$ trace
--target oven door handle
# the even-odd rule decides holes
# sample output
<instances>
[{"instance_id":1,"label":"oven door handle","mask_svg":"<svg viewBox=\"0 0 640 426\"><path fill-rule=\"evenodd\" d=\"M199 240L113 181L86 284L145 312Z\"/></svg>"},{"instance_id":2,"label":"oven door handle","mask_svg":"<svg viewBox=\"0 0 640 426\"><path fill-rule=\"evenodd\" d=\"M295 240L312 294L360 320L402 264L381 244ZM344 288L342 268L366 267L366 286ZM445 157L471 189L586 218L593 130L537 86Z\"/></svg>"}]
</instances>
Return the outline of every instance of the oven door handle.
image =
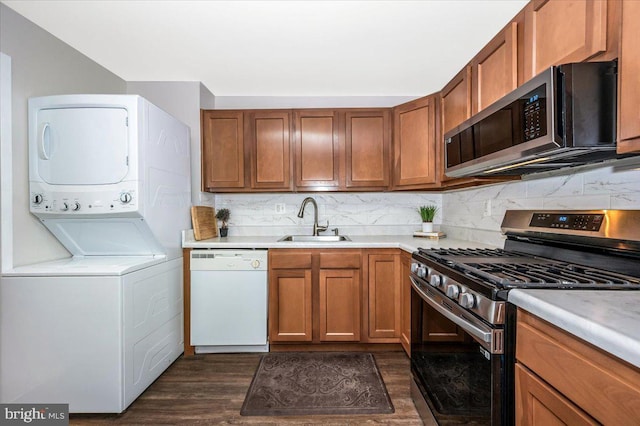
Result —
<instances>
[{"instance_id":1,"label":"oven door handle","mask_svg":"<svg viewBox=\"0 0 640 426\"><path fill-rule=\"evenodd\" d=\"M413 277L410 277L414 290L419 294L422 299L438 312L473 336L491 346L493 335L492 331L485 331L473 324L462 318L443 306L423 291Z\"/></svg>"}]
</instances>

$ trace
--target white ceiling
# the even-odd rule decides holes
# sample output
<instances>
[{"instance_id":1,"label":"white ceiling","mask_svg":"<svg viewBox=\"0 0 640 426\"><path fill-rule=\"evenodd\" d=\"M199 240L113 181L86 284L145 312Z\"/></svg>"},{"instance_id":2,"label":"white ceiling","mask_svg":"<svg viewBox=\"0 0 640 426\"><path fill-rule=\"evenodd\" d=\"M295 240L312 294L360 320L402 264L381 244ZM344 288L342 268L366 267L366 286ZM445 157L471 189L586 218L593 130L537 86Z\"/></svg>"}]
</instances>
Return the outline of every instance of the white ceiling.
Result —
<instances>
[{"instance_id":1,"label":"white ceiling","mask_svg":"<svg viewBox=\"0 0 640 426\"><path fill-rule=\"evenodd\" d=\"M62 0L28 1L2 0L5 4L127 81L201 81L217 96L391 96L424 95L440 90L528 1L521 0L341 1L152 1Z\"/></svg>"}]
</instances>

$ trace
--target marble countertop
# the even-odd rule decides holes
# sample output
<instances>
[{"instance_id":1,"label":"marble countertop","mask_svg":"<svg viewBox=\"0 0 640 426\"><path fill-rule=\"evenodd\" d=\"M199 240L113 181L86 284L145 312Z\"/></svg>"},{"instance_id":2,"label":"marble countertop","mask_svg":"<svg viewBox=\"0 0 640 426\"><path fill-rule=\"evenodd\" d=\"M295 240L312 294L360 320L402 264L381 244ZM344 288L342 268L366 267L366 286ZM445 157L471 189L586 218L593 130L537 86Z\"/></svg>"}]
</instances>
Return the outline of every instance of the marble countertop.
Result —
<instances>
[{"instance_id":1,"label":"marble countertop","mask_svg":"<svg viewBox=\"0 0 640 426\"><path fill-rule=\"evenodd\" d=\"M640 291L574 290L516 290L509 291L508 301L519 307L596 346L640 368Z\"/></svg>"},{"instance_id":2,"label":"marble countertop","mask_svg":"<svg viewBox=\"0 0 640 426\"><path fill-rule=\"evenodd\" d=\"M437 239L421 238L404 235L365 236L349 235L351 241L333 242L279 242L280 236L233 236L196 241L191 230L187 230L182 232L182 247L188 248L233 249L240 249L244 248L257 249L282 248L399 248L410 253L420 248L495 248L495 246L474 242L445 238Z\"/></svg>"}]
</instances>

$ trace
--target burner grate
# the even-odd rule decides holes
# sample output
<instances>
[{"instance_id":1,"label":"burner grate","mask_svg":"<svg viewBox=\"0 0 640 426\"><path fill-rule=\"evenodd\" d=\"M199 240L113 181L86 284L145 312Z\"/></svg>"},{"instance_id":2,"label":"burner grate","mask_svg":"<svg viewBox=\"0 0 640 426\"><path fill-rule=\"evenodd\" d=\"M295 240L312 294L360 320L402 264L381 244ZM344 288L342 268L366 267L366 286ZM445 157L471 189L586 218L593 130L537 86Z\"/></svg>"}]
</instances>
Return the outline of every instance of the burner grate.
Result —
<instances>
[{"instance_id":1,"label":"burner grate","mask_svg":"<svg viewBox=\"0 0 640 426\"><path fill-rule=\"evenodd\" d=\"M582 287L586 288L614 286L627 286L631 287L640 286L640 280L619 274L567 263L554 261L547 261L537 264L533 258L530 263L519 263L515 264L507 263L462 263L455 265L468 273L482 277L505 288L522 287L547 287L551 286L560 288L565 287Z\"/></svg>"}]
</instances>

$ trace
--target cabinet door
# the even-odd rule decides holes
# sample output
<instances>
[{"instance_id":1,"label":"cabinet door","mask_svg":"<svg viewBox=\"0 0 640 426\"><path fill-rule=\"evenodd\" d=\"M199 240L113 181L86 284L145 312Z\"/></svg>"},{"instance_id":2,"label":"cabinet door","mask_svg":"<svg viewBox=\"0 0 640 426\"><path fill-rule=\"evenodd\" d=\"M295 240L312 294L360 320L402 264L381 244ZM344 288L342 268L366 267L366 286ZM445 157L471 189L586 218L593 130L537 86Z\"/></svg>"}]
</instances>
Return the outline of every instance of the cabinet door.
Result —
<instances>
[{"instance_id":1,"label":"cabinet door","mask_svg":"<svg viewBox=\"0 0 640 426\"><path fill-rule=\"evenodd\" d=\"M245 184L244 173L244 154L245 156L243 131L243 111L229 111L203 110L202 115L202 122L203 134L202 138L203 184L203 190L214 190L218 188L243 188Z\"/></svg>"},{"instance_id":2,"label":"cabinet door","mask_svg":"<svg viewBox=\"0 0 640 426\"><path fill-rule=\"evenodd\" d=\"M308 190L315 190L335 189L339 187L340 155L339 151L338 124L337 112L330 110L298 110L294 112L295 140L295 164L296 176L295 183L297 188Z\"/></svg>"},{"instance_id":3,"label":"cabinet door","mask_svg":"<svg viewBox=\"0 0 640 426\"><path fill-rule=\"evenodd\" d=\"M273 342L312 342L312 273L311 269L276 269L269 272L269 339Z\"/></svg>"},{"instance_id":4,"label":"cabinet door","mask_svg":"<svg viewBox=\"0 0 640 426\"><path fill-rule=\"evenodd\" d=\"M443 88L441 102L442 128L443 135L466 120L471 117L471 67L467 66L461 71Z\"/></svg>"},{"instance_id":5,"label":"cabinet door","mask_svg":"<svg viewBox=\"0 0 640 426\"><path fill-rule=\"evenodd\" d=\"M596 425L600 424L542 380L524 368L520 364L516 364L515 370L516 402L516 426L530 426L543 425L547 426L564 425L576 426L585 425Z\"/></svg>"},{"instance_id":6,"label":"cabinet door","mask_svg":"<svg viewBox=\"0 0 640 426\"><path fill-rule=\"evenodd\" d=\"M394 188L418 188L424 186L433 186L436 182L436 164L435 127L435 112L434 97L425 97L399 106L394 109Z\"/></svg>"},{"instance_id":7,"label":"cabinet door","mask_svg":"<svg viewBox=\"0 0 640 426\"><path fill-rule=\"evenodd\" d=\"M403 348L408 355L411 356L410 350L411 344L411 283L410 278L411 254L403 251L401 254L401 335L400 337Z\"/></svg>"},{"instance_id":8,"label":"cabinet door","mask_svg":"<svg viewBox=\"0 0 640 426\"><path fill-rule=\"evenodd\" d=\"M291 165L290 111L256 111L248 114L247 133L251 154L251 187L258 189L275 189L292 190Z\"/></svg>"},{"instance_id":9,"label":"cabinet door","mask_svg":"<svg viewBox=\"0 0 640 426\"><path fill-rule=\"evenodd\" d=\"M360 340L361 311L360 306L361 296L360 273L359 269L320 269L319 274L319 288L320 304L319 308L320 326L320 341L345 341L356 342Z\"/></svg>"},{"instance_id":10,"label":"cabinet door","mask_svg":"<svg viewBox=\"0 0 640 426\"><path fill-rule=\"evenodd\" d=\"M518 84L517 55L517 22L512 22L477 54L472 61L472 94L473 114L477 113L516 88Z\"/></svg>"},{"instance_id":11,"label":"cabinet door","mask_svg":"<svg viewBox=\"0 0 640 426\"><path fill-rule=\"evenodd\" d=\"M350 188L387 189L389 185L390 125L390 110L373 110L371 111L345 111L345 133L346 187Z\"/></svg>"},{"instance_id":12,"label":"cabinet door","mask_svg":"<svg viewBox=\"0 0 640 426\"><path fill-rule=\"evenodd\" d=\"M525 14L525 34L524 75L525 81L533 77L553 65L574 62L582 62L606 50L607 46L607 0L533 0L527 7Z\"/></svg>"},{"instance_id":13,"label":"cabinet door","mask_svg":"<svg viewBox=\"0 0 640 426\"><path fill-rule=\"evenodd\" d=\"M619 65L619 122L618 153L640 152L640 109L639 105L640 93L640 48L639 44L640 40L640 2L631 0L622 1L622 24L621 45Z\"/></svg>"},{"instance_id":14,"label":"cabinet door","mask_svg":"<svg viewBox=\"0 0 640 426\"><path fill-rule=\"evenodd\" d=\"M399 254L368 254L368 290L369 312L369 338L393 338L399 340L401 323L400 306L400 287L401 283Z\"/></svg>"}]
</instances>

